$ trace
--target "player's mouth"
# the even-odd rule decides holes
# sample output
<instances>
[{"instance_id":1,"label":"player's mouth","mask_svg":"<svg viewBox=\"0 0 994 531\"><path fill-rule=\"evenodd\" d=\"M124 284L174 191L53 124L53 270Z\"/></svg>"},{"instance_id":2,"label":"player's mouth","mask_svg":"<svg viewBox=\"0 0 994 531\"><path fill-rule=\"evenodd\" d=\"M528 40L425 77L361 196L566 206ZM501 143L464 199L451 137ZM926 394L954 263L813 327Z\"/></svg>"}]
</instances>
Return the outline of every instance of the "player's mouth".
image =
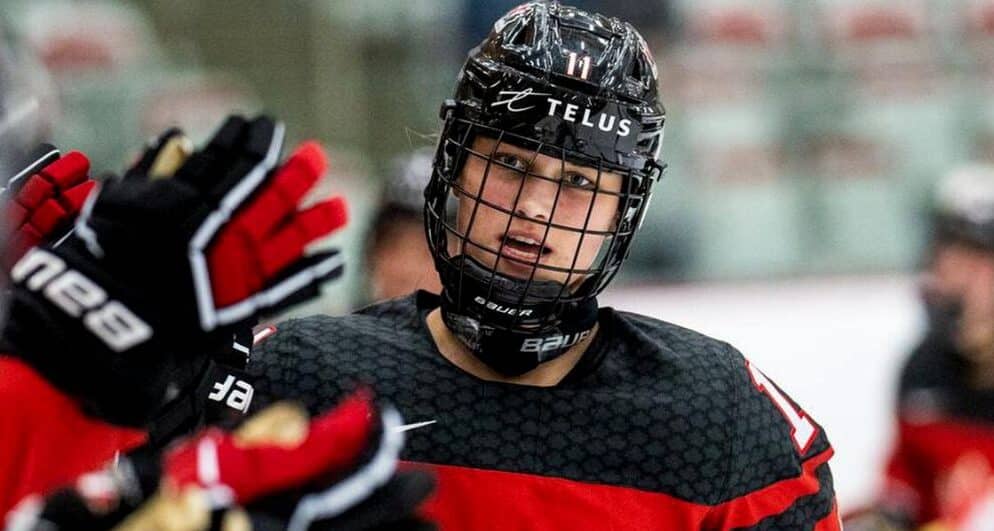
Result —
<instances>
[{"instance_id":1,"label":"player's mouth","mask_svg":"<svg viewBox=\"0 0 994 531\"><path fill-rule=\"evenodd\" d=\"M547 245L543 244L542 237L534 234L516 233L509 233L497 238L501 249L501 255L505 257L513 260L530 264L535 264L543 257L552 253L553 249Z\"/></svg>"}]
</instances>

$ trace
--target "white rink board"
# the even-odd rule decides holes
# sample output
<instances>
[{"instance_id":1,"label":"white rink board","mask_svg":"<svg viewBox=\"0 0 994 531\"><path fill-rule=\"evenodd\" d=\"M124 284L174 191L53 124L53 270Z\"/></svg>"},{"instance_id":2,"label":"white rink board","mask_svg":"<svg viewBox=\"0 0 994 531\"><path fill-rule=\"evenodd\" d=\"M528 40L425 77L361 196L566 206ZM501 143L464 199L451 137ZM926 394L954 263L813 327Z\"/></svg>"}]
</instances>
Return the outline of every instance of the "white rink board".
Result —
<instances>
[{"instance_id":1,"label":"white rink board","mask_svg":"<svg viewBox=\"0 0 994 531\"><path fill-rule=\"evenodd\" d=\"M744 283L709 283L663 286L620 285L600 296L601 305L639 312L684 326L727 341L739 349L803 407L825 428L836 451L831 463L840 505L844 512L865 501L874 492L893 431L892 405L898 373L907 353L919 337L923 322L913 276L840 277Z\"/></svg>"}]
</instances>

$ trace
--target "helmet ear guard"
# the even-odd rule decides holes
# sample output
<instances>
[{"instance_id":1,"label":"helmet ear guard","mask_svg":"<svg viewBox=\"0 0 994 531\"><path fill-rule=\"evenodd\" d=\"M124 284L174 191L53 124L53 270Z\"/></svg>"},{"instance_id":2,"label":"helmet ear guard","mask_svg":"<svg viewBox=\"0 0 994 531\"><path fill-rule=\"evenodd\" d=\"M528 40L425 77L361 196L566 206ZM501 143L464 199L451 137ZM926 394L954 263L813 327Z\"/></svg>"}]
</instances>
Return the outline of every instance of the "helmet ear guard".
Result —
<instances>
[{"instance_id":1,"label":"helmet ear guard","mask_svg":"<svg viewBox=\"0 0 994 531\"><path fill-rule=\"evenodd\" d=\"M660 179L665 166L659 159L665 112L658 100L656 68L643 39L631 25L557 4L535 2L516 7L496 23L490 35L469 56L458 79L454 98L445 101L438 112L443 124L430 183L425 190L425 223L429 245L443 284L442 312L447 324L477 356L502 372L531 367L565 352L583 332L589 332L596 323L596 296L609 284L628 255L632 238L642 223L654 183ZM531 226L544 226L546 239L552 231L577 239L571 264L554 266L541 260L543 238L538 256L531 264L503 253L508 235L498 243L474 241L470 236L480 208L507 217L507 232L514 219L526 219ZM520 182L511 207L498 205L484 198L483 189L505 163L494 156L502 144L531 154L527 170L518 168ZM563 192L567 164L596 170L596 180L590 188L586 217L564 224L554 216ZM539 221L523 216L518 209L526 179L545 179L558 183L548 220ZM596 201L604 195L617 196L617 210L610 231L590 222ZM483 172L478 191L466 190L459 181L470 157L478 157ZM540 155L560 160L563 170L555 179L532 172L531 166ZM497 271L502 261L523 263L530 273L514 276ZM471 212L452 217L445 207L454 194ZM593 238L599 240L592 263L580 260L582 247ZM608 173L621 175L620 190L600 187L602 177ZM482 136L497 142L490 154L474 150L474 141ZM493 265L484 264L479 255L492 257Z\"/></svg>"}]
</instances>

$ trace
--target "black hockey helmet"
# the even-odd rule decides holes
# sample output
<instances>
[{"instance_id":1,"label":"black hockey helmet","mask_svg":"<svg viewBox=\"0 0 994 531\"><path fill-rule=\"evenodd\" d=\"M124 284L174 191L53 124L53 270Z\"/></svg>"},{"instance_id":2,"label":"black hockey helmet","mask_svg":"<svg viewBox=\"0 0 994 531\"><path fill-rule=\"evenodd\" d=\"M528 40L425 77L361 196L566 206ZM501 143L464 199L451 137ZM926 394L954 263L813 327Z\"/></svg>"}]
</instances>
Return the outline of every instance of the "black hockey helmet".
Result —
<instances>
[{"instance_id":1,"label":"black hockey helmet","mask_svg":"<svg viewBox=\"0 0 994 531\"><path fill-rule=\"evenodd\" d=\"M665 111L658 97L656 65L643 38L630 24L556 3L532 2L516 7L496 22L489 36L470 53L458 78L454 99L444 102L440 113L444 122L431 180L426 190L425 219L428 240L444 287L442 309L447 325L478 355L505 373L519 373L564 351L596 322L596 295L606 287L627 256L632 239L643 218L654 185L665 169L660 157ZM540 257L528 263L531 274L511 276L470 256L470 250L492 254L496 261L516 259L504 253L506 242L472 241L471 232L481 205L506 214L508 229L515 218L524 219L518 207L526 179L545 179L558 184L556 196L571 184L561 175L552 178L531 172L531 165L541 154L561 161L564 174L567 163L596 170L596 185L607 172L622 175L621 191L607 191L595 185L590 204L600 195L616 195L618 202L617 216L610 230L592 230L585 221L574 227L557 224L551 218L542 222L547 239L551 230L570 231L602 242L593 264L579 264L576 255L568 267L545 265ZM512 205L498 205L483 198L489 176L508 166L494 155L504 143L532 153L527 170L517 166L521 181ZM473 200L468 226L461 227L446 210L450 195ZM459 180L470 157L486 164L479 190L468 190ZM497 143L489 153L474 149L474 141L482 136ZM486 344L495 335L503 338L493 354L501 359L488 359ZM542 270L568 275L566 282L543 280ZM538 360L510 360L515 351L532 352Z\"/></svg>"}]
</instances>

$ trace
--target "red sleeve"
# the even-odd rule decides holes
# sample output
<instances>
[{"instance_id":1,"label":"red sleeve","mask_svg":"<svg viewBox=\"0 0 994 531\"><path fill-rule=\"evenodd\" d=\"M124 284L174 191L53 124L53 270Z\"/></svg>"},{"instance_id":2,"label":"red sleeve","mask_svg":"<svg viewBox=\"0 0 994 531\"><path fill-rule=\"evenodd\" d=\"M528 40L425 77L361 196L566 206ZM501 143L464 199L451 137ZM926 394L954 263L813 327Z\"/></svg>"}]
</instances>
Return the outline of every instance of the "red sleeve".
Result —
<instances>
[{"instance_id":1,"label":"red sleeve","mask_svg":"<svg viewBox=\"0 0 994 531\"><path fill-rule=\"evenodd\" d=\"M965 487L973 483L970 477L991 475L994 468L994 429L989 422L959 418L934 417L927 421L904 415L898 422L897 441L886 467L884 488L877 503L891 514L898 514L915 523L925 523L941 517L950 517L955 507L966 500L973 489Z\"/></svg>"},{"instance_id":2,"label":"red sleeve","mask_svg":"<svg viewBox=\"0 0 994 531\"><path fill-rule=\"evenodd\" d=\"M815 520L814 531L842 531L828 460L833 454L833 450L829 448L803 461L801 475L779 481L766 487L732 499L712 508L705 520L703 527L709 529L746 529L759 528L789 529L802 528Z\"/></svg>"},{"instance_id":3,"label":"red sleeve","mask_svg":"<svg viewBox=\"0 0 994 531\"><path fill-rule=\"evenodd\" d=\"M20 499L29 494L43 492L68 483L81 474L101 466L117 452L135 448L144 442L145 434L141 431L114 426L85 415L76 402L51 385L29 366L16 358L0 355L0 468L0 517L8 512Z\"/></svg>"},{"instance_id":4,"label":"red sleeve","mask_svg":"<svg viewBox=\"0 0 994 531\"><path fill-rule=\"evenodd\" d=\"M889 512L899 514L907 518L911 521L917 521L922 514L923 502L931 499L930 493L931 489L927 487L929 481L921 466L922 461L916 457L914 446L907 436L904 422L898 424L896 443L887 461L884 473L884 481L877 503ZM924 511L933 514L934 510Z\"/></svg>"}]
</instances>

